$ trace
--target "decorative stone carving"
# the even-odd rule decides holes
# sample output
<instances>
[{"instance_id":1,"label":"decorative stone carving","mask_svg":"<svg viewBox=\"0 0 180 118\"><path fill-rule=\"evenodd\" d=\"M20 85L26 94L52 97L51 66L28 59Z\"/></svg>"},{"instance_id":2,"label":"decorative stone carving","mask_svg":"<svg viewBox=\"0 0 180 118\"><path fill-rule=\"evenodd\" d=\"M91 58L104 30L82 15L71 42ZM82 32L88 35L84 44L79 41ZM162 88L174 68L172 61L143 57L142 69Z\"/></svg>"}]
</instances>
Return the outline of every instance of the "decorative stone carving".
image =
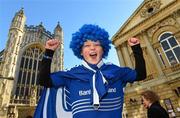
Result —
<instances>
[{"instance_id":1,"label":"decorative stone carving","mask_svg":"<svg viewBox=\"0 0 180 118\"><path fill-rule=\"evenodd\" d=\"M160 0L149 0L147 1L146 2L146 3L144 7L143 9L142 7L142 10L140 14L140 15L142 18L146 18L157 12L160 8L161 4Z\"/></svg>"},{"instance_id":2,"label":"decorative stone carving","mask_svg":"<svg viewBox=\"0 0 180 118\"><path fill-rule=\"evenodd\" d=\"M151 28L147 31L148 36L151 37L152 37L152 36L157 29L159 28L159 23L156 24Z\"/></svg>"},{"instance_id":3,"label":"decorative stone carving","mask_svg":"<svg viewBox=\"0 0 180 118\"><path fill-rule=\"evenodd\" d=\"M180 9L177 10L177 11L173 13L173 17L175 18L179 18L180 16Z\"/></svg>"},{"instance_id":4,"label":"decorative stone carving","mask_svg":"<svg viewBox=\"0 0 180 118\"><path fill-rule=\"evenodd\" d=\"M180 18L180 9L177 10L177 14Z\"/></svg>"},{"instance_id":5,"label":"decorative stone carving","mask_svg":"<svg viewBox=\"0 0 180 118\"><path fill-rule=\"evenodd\" d=\"M0 96L2 96L5 90L5 86L6 82L4 81L0 81ZM2 79L3 79L3 78L2 77Z\"/></svg>"},{"instance_id":6,"label":"decorative stone carving","mask_svg":"<svg viewBox=\"0 0 180 118\"><path fill-rule=\"evenodd\" d=\"M31 88L31 92L30 101L30 106L35 106L36 104L36 99L37 87L36 88L35 86Z\"/></svg>"},{"instance_id":7,"label":"decorative stone carving","mask_svg":"<svg viewBox=\"0 0 180 118\"><path fill-rule=\"evenodd\" d=\"M147 31L148 36L151 37L152 37L152 36L154 33L155 32L161 27L170 25L173 26L176 22L173 18L169 17L171 18L166 19L160 23L159 21L157 24L156 24L151 28Z\"/></svg>"}]
</instances>

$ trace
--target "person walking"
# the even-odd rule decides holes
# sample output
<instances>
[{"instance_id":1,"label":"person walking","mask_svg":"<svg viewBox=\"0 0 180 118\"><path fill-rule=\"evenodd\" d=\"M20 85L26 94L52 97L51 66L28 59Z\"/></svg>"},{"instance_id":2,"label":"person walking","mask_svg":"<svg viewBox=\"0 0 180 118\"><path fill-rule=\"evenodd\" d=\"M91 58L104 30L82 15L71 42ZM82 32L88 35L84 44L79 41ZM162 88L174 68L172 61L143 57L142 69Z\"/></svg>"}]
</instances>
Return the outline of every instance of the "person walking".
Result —
<instances>
[{"instance_id":1,"label":"person walking","mask_svg":"<svg viewBox=\"0 0 180 118\"><path fill-rule=\"evenodd\" d=\"M147 114L148 118L169 118L169 116L167 112L160 104L159 99L160 99L158 95L153 91L149 90L145 91L141 93L142 99L142 101L144 106L147 110Z\"/></svg>"}]
</instances>

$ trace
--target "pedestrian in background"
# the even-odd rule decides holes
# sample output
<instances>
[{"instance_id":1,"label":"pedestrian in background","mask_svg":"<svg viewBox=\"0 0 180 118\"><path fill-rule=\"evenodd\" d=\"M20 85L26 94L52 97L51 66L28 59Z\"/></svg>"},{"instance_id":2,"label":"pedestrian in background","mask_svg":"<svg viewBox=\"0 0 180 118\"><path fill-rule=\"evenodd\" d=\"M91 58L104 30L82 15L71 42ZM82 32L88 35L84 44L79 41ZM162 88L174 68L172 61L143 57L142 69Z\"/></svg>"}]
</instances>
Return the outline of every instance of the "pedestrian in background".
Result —
<instances>
[{"instance_id":1,"label":"pedestrian in background","mask_svg":"<svg viewBox=\"0 0 180 118\"><path fill-rule=\"evenodd\" d=\"M144 106L147 110L147 114L148 118L169 118L169 116L166 110L161 106L159 101L160 99L158 95L154 92L150 90L148 90L141 93L142 99L142 101Z\"/></svg>"}]
</instances>

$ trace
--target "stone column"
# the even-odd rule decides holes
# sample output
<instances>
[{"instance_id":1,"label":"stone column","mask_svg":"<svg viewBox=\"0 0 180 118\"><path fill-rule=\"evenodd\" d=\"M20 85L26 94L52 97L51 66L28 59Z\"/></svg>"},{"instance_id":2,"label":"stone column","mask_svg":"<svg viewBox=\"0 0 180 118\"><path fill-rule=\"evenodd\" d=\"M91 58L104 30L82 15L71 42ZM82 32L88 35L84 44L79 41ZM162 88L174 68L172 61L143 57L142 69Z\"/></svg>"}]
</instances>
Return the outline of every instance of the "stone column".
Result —
<instances>
[{"instance_id":1,"label":"stone column","mask_svg":"<svg viewBox=\"0 0 180 118\"><path fill-rule=\"evenodd\" d=\"M0 118L7 118L7 114L10 100L11 92L13 83L12 79L13 81L13 78L4 77L0 77Z\"/></svg>"},{"instance_id":2,"label":"stone column","mask_svg":"<svg viewBox=\"0 0 180 118\"><path fill-rule=\"evenodd\" d=\"M147 49L148 53L152 59L155 65L153 66L155 66L157 70L159 75L162 76L160 75L164 75L159 62L156 55L150 42L146 33L147 32L143 32L142 34L142 38L144 39Z\"/></svg>"},{"instance_id":3,"label":"stone column","mask_svg":"<svg viewBox=\"0 0 180 118\"><path fill-rule=\"evenodd\" d=\"M122 45L122 50L125 63L125 66L132 67L134 67L131 65L133 65L131 61L129 52L127 46L127 42L124 42Z\"/></svg>"},{"instance_id":4,"label":"stone column","mask_svg":"<svg viewBox=\"0 0 180 118\"><path fill-rule=\"evenodd\" d=\"M120 66L125 66L125 64L124 59L122 55L121 47L120 46L116 48L116 50L120 64Z\"/></svg>"}]
</instances>

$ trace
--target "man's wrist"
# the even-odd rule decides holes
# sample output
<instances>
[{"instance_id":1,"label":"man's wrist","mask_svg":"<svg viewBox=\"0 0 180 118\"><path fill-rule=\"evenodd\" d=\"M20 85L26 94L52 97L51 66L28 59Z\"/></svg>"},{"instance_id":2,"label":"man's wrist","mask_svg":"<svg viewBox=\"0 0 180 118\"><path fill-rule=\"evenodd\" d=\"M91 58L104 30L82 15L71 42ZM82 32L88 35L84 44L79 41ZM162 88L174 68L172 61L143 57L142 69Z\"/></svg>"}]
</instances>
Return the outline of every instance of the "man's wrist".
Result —
<instances>
[{"instance_id":1,"label":"man's wrist","mask_svg":"<svg viewBox=\"0 0 180 118\"><path fill-rule=\"evenodd\" d=\"M138 53L136 52L141 53L142 52L142 48L141 48L140 44L138 44L131 47L131 48L133 52L134 53Z\"/></svg>"},{"instance_id":2,"label":"man's wrist","mask_svg":"<svg viewBox=\"0 0 180 118\"><path fill-rule=\"evenodd\" d=\"M46 49L44 54L43 57L44 58L48 59L52 59L53 57L54 51L49 49Z\"/></svg>"}]
</instances>

